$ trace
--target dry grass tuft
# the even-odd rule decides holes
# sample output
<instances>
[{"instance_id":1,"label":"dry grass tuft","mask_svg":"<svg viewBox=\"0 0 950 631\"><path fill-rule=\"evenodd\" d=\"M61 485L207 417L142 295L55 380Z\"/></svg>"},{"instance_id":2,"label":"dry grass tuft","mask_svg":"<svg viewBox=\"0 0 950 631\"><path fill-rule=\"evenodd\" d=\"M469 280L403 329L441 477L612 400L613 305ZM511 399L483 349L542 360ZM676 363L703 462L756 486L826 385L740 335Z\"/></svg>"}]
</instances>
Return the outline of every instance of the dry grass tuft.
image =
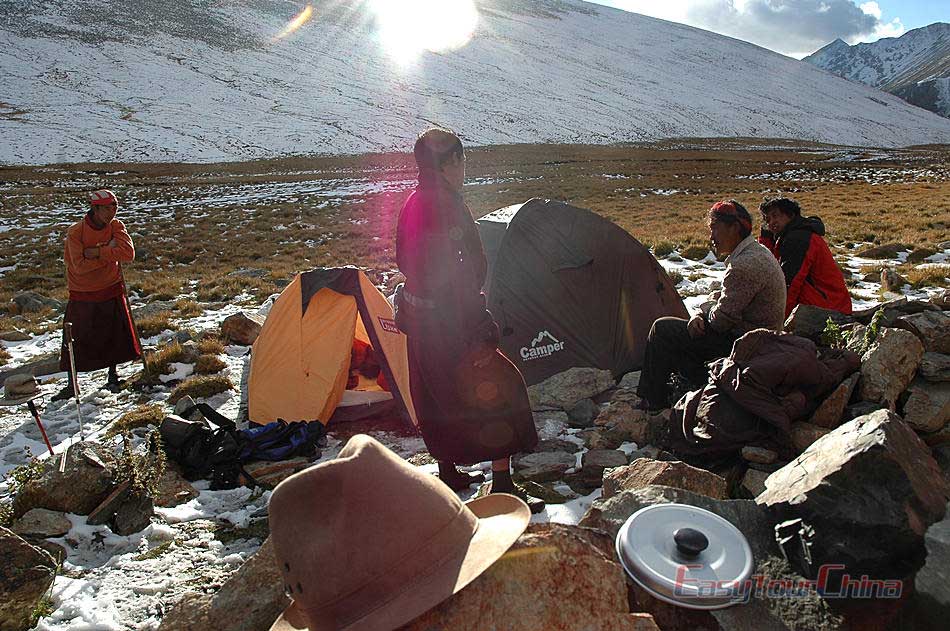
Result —
<instances>
[{"instance_id":1,"label":"dry grass tuft","mask_svg":"<svg viewBox=\"0 0 950 631\"><path fill-rule=\"evenodd\" d=\"M141 405L126 413L108 427L104 437L108 439L132 430L137 428L160 425L165 415L165 413L160 404L151 404L147 405Z\"/></svg>"},{"instance_id":2,"label":"dry grass tuft","mask_svg":"<svg viewBox=\"0 0 950 631\"><path fill-rule=\"evenodd\" d=\"M924 268L915 268L906 272L906 279L914 289L920 289L926 287L950 287L950 265L937 265Z\"/></svg>"},{"instance_id":3,"label":"dry grass tuft","mask_svg":"<svg viewBox=\"0 0 950 631\"><path fill-rule=\"evenodd\" d=\"M177 386L172 392L168 400L170 404L175 404L182 398L187 395L196 400L205 399L234 388L233 384L228 377L219 375L202 375L200 376L190 377Z\"/></svg>"},{"instance_id":4,"label":"dry grass tuft","mask_svg":"<svg viewBox=\"0 0 950 631\"><path fill-rule=\"evenodd\" d=\"M179 342L172 342L151 353L145 354L145 363L149 379L157 380L158 375L166 374L169 367L172 363L181 362L188 358L187 353Z\"/></svg>"},{"instance_id":5,"label":"dry grass tuft","mask_svg":"<svg viewBox=\"0 0 950 631\"><path fill-rule=\"evenodd\" d=\"M203 355L219 355L225 352L225 344L215 335L204 335L198 342L198 350Z\"/></svg>"},{"instance_id":6,"label":"dry grass tuft","mask_svg":"<svg viewBox=\"0 0 950 631\"><path fill-rule=\"evenodd\" d=\"M676 247L674 243L668 240L663 240L653 243L653 253L656 258L662 258L667 256L674 252Z\"/></svg>"},{"instance_id":7,"label":"dry grass tuft","mask_svg":"<svg viewBox=\"0 0 950 631\"><path fill-rule=\"evenodd\" d=\"M709 246L693 245L688 247L687 247L680 252L681 256L686 259L697 261L704 259L710 251Z\"/></svg>"},{"instance_id":8,"label":"dry grass tuft","mask_svg":"<svg viewBox=\"0 0 950 631\"><path fill-rule=\"evenodd\" d=\"M179 326L171 321L172 314L166 310L147 317L141 318L136 321L136 327L141 337L151 337L167 330L173 331L178 330Z\"/></svg>"},{"instance_id":9,"label":"dry grass tuft","mask_svg":"<svg viewBox=\"0 0 950 631\"><path fill-rule=\"evenodd\" d=\"M178 299L175 304L174 307L180 317L194 317L202 314L204 310L196 301L189 299Z\"/></svg>"},{"instance_id":10,"label":"dry grass tuft","mask_svg":"<svg viewBox=\"0 0 950 631\"><path fill-rule=\"evenodd\" d=\"M4 346L0 344L0 367L5 365L11 360L11 356Z\"/></svg>"},{"instance_id":11,"label":"dry grass tuft","mask_svg":"<svg viewBox=\"0 0 950 631\"><path fill-rule=\"evenodd\" d=\"M195 373L201 375L206 375L215 374L226 368L227 364L217 356L212 354L202 354L198 359L195 365Z\"/></svg>"}]
</instances>

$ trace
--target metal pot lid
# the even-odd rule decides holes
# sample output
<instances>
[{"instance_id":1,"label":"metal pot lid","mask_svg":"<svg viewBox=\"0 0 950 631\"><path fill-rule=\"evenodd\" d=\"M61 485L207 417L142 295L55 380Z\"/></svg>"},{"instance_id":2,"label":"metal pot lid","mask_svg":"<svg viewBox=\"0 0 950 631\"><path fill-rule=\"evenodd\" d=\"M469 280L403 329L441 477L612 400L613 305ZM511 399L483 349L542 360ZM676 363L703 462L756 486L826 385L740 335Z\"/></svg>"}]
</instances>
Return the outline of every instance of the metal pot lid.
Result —
<instances>
[{"instance_id":1,"label":"metal pot lid","mask_svg":"<svg viewBox=\"0 0 950 631\"><path fill-rule=\"evenodd\" d=\"M655 597L675 605L693 609L718 609L726 607L742 599L742 592L755 566L752 551L744 535L728 521L710 511L683 504L662 504L645 507L633 514L619 530L616 541L617 554L625 570L633 580Z\"/></svg>"}]
</instances>

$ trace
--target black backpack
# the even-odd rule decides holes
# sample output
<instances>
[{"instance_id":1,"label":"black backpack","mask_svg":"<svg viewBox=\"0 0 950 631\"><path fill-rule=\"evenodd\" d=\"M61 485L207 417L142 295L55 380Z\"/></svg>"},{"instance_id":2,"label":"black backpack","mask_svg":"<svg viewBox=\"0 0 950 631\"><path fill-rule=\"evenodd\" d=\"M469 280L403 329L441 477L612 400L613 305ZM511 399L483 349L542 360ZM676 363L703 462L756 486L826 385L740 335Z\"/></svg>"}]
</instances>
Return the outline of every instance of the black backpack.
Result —
<instances>
[{"instance_id":1,"label":"black backpack","mask_svg":"<svg viewBox=\"0 0 950 631\"><path fill-rule=\"evenodd\" d=\"M233 421L225 417L205 403L200 403L184 411L186 416L196 409L217 427L212 428L200 421L191 421L172 415L164 418L159 428L163 447L168 457L183 467L185 477L190 480L205 478L211 479L211 489L216 490L234 488L239 485L242 474L253 480L241 469L239 457L242 439Z\"/></svg>"},{"instance_id":2,"label":"black backpack","mask_svg":"<svg viewBox=\"0 0 950 631\"><path fill-rule=\"evenodd\" d=\"M165 418L160 427L163 446L168 457L181 465L187 479L210 478L212 490L234 488L243 483L255 486L257 481L241 466L246 462L262 460L279 461L299 456L312 457L317 455L317 448L326 444L325 428L322 423L301 421L290 423L281 420L244 430L237 430L234 422L204 403L200 403L182 412L186 416L197 410L217 427L212 428L201 422L189 421L173 415Z\"/></svg>"}]
</instances>

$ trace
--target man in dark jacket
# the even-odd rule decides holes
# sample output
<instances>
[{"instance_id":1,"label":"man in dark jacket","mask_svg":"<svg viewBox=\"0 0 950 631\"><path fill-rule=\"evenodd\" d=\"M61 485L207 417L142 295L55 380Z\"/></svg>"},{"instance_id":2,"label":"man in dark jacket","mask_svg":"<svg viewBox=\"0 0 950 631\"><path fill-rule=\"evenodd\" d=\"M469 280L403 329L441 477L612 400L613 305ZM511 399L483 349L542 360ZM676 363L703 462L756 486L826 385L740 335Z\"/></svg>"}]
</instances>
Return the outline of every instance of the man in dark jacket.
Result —
<instances>
[{"instance_id":1,"label":"man in dark jacket","mask_svg":"<svg viewBox=\"0 0 950 631\"><path fill-rule=\"evenodd\" d=\"M787 298L785 313L786 318L798 304L813 305L849 314L852 310L851 298L844 281L844 277L823 237L825 230L822 221L817 217L802 217L800 205L790 198L767 198L758 206L763 218L763 226L759 242L769 248L779 261L786 280Z\"/></svg>"},{"instance_id":2,"label":"man in dark jacket","mask_svg":"<svg viewBox=\"0 0 950 631\"><path fill-rule=\"evenodd\" d=\"M525 384L519 370L498 349L499 333L481 290L487 274L487 262L474 219L462 196L466 160L461 142L455 134L433 128L420 136L413 151L419 170L419 184L402 209L398 220L396 250L397 263L406 280L396 297L396 323L407 336L411 397L419 422L420 429L430 454L438 461L440 478L453 489L462 490L475 481L454 466L492 460L491 492L516 494L527 502L533 513L544 509L544 501L529 496L511 480L510 455L532 449L539 442Z\"/></svg>"}]
</instances>

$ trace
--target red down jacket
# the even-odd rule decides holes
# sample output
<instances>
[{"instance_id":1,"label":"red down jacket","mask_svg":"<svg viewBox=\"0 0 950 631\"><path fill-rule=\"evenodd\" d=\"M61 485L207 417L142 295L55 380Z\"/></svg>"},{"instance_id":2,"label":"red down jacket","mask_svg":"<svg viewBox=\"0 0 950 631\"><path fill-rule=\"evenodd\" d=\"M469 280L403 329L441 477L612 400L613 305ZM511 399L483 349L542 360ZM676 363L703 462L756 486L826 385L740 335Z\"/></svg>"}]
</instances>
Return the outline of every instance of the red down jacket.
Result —
<instances>
[{"instance_id":1,"label":"red down jacket","mask_svg":"<svg viewBox=\"0 0 950 631\"><path fill-rule=\"evenodd\" d=\"M769 248L779 261L786 280L787 289L786 318L798 304L813 305L848 314L852 312L851 298L844 281L844 277L823 237L825 230L822 221L817 217L798 217L793 219L777 239L764 228L758 242Z\"/></svg>"}]
</instances>

